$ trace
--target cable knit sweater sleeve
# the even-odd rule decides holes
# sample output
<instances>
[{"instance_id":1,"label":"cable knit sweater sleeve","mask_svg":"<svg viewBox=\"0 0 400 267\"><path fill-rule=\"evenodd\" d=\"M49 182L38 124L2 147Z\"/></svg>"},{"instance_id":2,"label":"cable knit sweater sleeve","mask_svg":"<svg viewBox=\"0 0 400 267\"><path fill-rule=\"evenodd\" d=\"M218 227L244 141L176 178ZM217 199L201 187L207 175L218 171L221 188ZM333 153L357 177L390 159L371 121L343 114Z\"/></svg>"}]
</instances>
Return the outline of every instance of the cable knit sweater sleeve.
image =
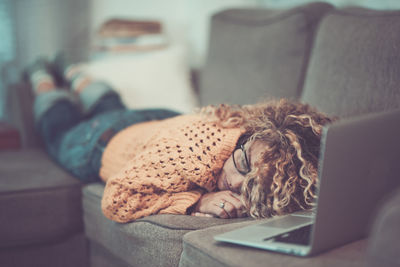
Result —
<instances>
[{"instance_id":1,"label":"cable knit sweater sleeve","mask_svg":"<svg viewBox=\"0 0 400 267\"><path fill-rule=\"evenodd\" d=\"M201 115L184 115L155 123L151 122L151 127L147 127L146 123L130 127L115 136L110 142L103 155L103 166L100 174L109 174L115 164L108 164L106 159L121 160L125 162L118 172L108 177L102 177L107 181L102 201L102 210L106 217L118 222L127 222L153 214L186 214L188 208L195 204L204 192L216 190L216 177L226 160L231 154L242 131L236 128L228 129L222 128L213 123L205 121ZM138 140L129 138L137 135L139 131L146 138ZM133 151L126 151L126 147Z\"/></svg>"}]
</instances>

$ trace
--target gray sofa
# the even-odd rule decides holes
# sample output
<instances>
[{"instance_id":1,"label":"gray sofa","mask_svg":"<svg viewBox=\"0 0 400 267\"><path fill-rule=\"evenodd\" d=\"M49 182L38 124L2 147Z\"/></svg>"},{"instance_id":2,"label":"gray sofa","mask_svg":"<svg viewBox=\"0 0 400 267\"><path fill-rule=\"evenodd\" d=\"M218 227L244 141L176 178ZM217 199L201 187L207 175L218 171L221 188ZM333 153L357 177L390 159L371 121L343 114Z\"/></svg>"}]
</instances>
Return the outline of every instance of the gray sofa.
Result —
<instances>
[{"instance_id":1,"label":"gray sofa","mask_svg":"<svg viewBox=\"0 0 400 267\"><path fill-rule=\"evenodd\" d=\"M400 191L392 195L377 217L369 237L310 258L300 258L230 245L216 243L212 238L215 234L256 222L248 218L228 220L177 215L156 215L143 218L129 224L119 224L108 220L101 214L100 203L104 187L102 183L82 185L48 159L33 131L30 109L32 101L28 86L22 83L12 87L10 95L10 119L20 130L25 148L18 151L0 152L0 205L1 209L0 230L0 266L231 266L365 266L396 266L400 261L396 251L400 251L399 244L392 236L400 236L399 222L400 218ZM208 58L200 76L199 95L202 104L226 102L241 104L253 103L267 97L288 97L308 103L332 115L348 117L400 107L400 11L376 11L357 8L336 9L326 3L314 3L287 10L247 9L231 9L220 12L212 16ZM388 253L383 248L388 246L392 248Z\"/></svg>"}]
</instances>

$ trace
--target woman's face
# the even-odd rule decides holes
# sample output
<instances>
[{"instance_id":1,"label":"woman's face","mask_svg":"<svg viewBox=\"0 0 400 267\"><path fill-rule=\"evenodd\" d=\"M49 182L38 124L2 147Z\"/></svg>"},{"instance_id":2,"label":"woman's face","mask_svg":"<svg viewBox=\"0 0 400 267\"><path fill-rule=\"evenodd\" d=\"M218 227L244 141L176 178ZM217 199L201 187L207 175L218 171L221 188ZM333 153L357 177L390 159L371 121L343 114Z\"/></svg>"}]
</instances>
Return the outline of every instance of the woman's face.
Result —
<instances>
[{"instance_id":1,"label":"woman's face","mask_svg":"<svg viewBox=\"0 0 400 267\"><path fill-rule=\"evenodd\" d=\"M266 145L263 141L259 140L255 140L244 143L243 150L239 148L235 150L231 156L226 160L222 169L218 177L217 186L220 191L227 190L240 194L240 190L243 182L245 178L244 170L250 171L254 163L258 161L265 149Z\"/></svg>"}]
</instances>

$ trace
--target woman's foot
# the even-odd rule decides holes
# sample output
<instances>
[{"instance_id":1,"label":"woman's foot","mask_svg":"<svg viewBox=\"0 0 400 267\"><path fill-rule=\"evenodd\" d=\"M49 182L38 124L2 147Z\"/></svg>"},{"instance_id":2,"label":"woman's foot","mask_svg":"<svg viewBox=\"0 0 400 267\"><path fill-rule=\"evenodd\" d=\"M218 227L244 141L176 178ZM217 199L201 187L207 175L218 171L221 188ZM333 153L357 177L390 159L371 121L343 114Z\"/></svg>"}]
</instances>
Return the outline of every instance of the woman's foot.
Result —
<instances>
[{"instance_id":1,"label":"woman's foot","mask_svg":"<svg viewBox=\"0 0 400 267\"><path fill-rule=\"evenodd\" d=\"M85 65L81 63L74 63L68 56L63 53L58 53L54 59L53 66L56 74L71 91L75 93L75 96L79 99L83 113L87 115L97 111L98 104L110 95L111 98L118 98L118 108L124 107L120 100L118 95L107 83L100 81L96 81L85 72Z\"/></svg>"},{"instance_id":2,"label":"woman's foot","mask_svg":"<svg viewBox=\"0 0 400 267\"><path fill-rule=\"evenodd\" d=\"M54 59L53 64L57 77L62 81L75 92L79 93L92 82L92 78L83 71L83 64L75 63L70 59L63 53L58 53Z\"/></svg>"},{"instance_id":3,"label":"woman's foot","mask_svg":"<svg viewBox=\"0 0 400 267\"><path fill-rule=\"evenodd\" d=\"M28 79L32 86L33 91L35 95L39 95L39 94L56 90L57 86L54 78L50 70L48 61L45 58L41 57L36 59L32 64L27 67L26 71L26 75Z\"/></svg>"}]
</instances>

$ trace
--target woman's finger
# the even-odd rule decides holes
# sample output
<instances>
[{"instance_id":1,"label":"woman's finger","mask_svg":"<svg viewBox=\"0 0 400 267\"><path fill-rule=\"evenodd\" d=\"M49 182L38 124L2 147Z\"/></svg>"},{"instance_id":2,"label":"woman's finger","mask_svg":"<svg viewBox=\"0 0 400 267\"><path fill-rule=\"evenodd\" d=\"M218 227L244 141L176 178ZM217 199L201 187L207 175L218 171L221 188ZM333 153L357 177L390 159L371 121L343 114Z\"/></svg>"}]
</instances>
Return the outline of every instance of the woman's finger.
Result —
<instances>
[{"instance_id":1,"label":"woman's finger","mask_svg":"<svg viewBox=\"0 0 400 267\"><path fill-rule=\"evenodd\" d=\"M195 207L194 212L198 212L206 214L210 214L216 217L225 218L230 218L243 217L243 212L244 206L240 199L240 196L235 194L228 190L223 191L213 192L204 194L197 203Z\"/></svg>"},{"instance_id":2,"label":"woman's finger","mask_svg":"<svg viewBox=\"0 0 400 267\"><path fill-rule=\"evenodd\" d=\"M211 214L198 212L195 212L191 214L192 216L203 217L215 217Z\"/></svg>"},{"instance_id":3,"label":"woman's finger","mask_svg":"<svg viewBox=\"0 0 400 267\"><path fill-rule=\"evenodd\" d=\"M236 208L231 202L228 201L224 202L223 208L222 206L221 208L228 214L229 218L236 218L237 216L237 212Z\"/></svg>"},{"instance_id":4,"label":"woman's finger","mask_svg":"<svg viewBox=\"0 0 400 267\"><path fill-rule=\"evenodd\" d=\"M217 217L225 219L231 218L230 216L225 209L220 206L219 204L215 204L214 206L213 204L213 215L214 213Z\"/></svg>"},{"instance_id":5,"label":"woman's finger","mask_svg":"<svg viewBox=\"0 0 400 267\"><path fill-rule=\"evenodd\" d=\"M230 194L226 197L226 201L230 202L235 208L236 210L240 210L240 209L244 208L244 204L242 202L240 198L238 198L235 196L231 194Z\"/></svg>"}]
</instances>

